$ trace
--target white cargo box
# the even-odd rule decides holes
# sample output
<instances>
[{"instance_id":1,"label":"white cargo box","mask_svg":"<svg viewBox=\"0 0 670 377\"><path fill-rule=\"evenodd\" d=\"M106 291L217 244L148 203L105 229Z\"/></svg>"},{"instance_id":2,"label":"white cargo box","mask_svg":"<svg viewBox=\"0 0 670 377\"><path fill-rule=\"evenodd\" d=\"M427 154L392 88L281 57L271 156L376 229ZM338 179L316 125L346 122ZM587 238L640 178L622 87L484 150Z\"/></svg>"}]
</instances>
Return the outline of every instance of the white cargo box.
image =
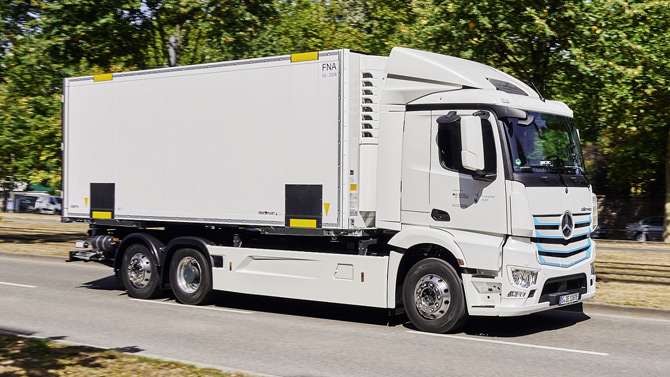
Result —
<instances>
[{"instance_id":1,"label":"white cargo box","mask_svg":"<svg viewBox=\"0 0 670 377\"><path fill-rule=\"evenodd\" d=\"M360 213L373 211L379 100L385 57L365 56L345 49L256 59L65 79L63 121L64 157L64 217L74 219L128 220L340 229L363 228L374 224L368 219L366 223Z\"/></svg>"}]
</instances>

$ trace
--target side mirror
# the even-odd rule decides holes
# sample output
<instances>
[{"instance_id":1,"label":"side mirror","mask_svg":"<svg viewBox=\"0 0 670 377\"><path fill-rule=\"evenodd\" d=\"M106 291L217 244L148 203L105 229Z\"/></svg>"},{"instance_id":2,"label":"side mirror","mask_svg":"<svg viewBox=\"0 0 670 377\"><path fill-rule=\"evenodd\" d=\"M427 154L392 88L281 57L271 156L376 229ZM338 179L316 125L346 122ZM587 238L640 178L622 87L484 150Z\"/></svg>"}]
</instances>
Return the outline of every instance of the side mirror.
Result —
<instances>
[{"instance_id":1,"label":"side mirror","mask_svg":"<svg viewBox=\"0 0 670 377\"><path fill-rule=\"evenodd\" d=\"M477 116L465 116L461 118L461 143L462 147L461 154L462 164L464 168L475 172L483 170L485 166L484 153L484 148L481 117Z\"/></svg>"}]
</instances>

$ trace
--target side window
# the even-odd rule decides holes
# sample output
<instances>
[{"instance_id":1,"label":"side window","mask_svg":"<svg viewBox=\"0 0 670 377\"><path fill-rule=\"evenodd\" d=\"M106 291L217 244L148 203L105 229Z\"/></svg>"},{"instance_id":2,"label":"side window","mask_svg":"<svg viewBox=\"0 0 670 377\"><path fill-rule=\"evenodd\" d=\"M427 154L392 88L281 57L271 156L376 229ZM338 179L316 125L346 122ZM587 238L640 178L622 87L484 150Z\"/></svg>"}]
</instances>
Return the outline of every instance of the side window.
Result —
<instances>
[{"instance_id":1,"label":"side window","mask_svg":"<svg viewBox=\"0 0 670 377\"><path fill-rule=\"evenodd\" d=\"M461 121L459 119L449 123L439 123L438 128L437 141L440 163L443 168L465 174L471 174L471 172L463 167L461 157ZM484 173L496 173L496 158L495 145L492 126L488 120L482 119L482 129L484 145L484 156L485 162Z\"/></svg>"}]
</instances>

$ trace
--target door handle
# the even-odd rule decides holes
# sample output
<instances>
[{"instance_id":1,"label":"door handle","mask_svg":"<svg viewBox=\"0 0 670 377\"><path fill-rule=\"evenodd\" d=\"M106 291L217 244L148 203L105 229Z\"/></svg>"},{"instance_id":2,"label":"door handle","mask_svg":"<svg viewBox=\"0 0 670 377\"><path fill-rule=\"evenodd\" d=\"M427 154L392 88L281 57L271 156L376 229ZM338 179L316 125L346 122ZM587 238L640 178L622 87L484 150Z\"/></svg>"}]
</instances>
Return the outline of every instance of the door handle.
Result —
<instances>
[{"instance_id":1,"label":"door handle","mask_svg":"<svg viewBox=\"0 0 670 377\"><path fill-rule=\"evenodd\" d=\"M450 221L450 215L445 211L437 209L433 209L431 212L431 217L436 221Z\"/></svg>"}]
</instances>

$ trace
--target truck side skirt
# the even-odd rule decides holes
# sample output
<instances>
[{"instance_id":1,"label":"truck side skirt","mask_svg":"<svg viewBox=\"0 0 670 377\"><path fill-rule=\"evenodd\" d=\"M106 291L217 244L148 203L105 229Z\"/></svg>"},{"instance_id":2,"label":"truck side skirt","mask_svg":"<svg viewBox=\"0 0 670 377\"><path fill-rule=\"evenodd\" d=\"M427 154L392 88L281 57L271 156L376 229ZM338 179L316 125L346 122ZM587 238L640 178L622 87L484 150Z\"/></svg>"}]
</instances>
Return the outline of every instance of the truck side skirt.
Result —
<instances>
[{"instance_id":1,"label":"truck side skirt","mask_svg":"<svg viewBox=\"0 0 670 377\"><path fill-rule=\"evenodd\" d=\"M213 268L213 289L218 290L250 294L372 307L388 308L387 295L388 286L389 256L367 256L296 251L219 246L208 246L208 251L212 257L223 257L223 268Z\"/></svg>"}]
</instances>

